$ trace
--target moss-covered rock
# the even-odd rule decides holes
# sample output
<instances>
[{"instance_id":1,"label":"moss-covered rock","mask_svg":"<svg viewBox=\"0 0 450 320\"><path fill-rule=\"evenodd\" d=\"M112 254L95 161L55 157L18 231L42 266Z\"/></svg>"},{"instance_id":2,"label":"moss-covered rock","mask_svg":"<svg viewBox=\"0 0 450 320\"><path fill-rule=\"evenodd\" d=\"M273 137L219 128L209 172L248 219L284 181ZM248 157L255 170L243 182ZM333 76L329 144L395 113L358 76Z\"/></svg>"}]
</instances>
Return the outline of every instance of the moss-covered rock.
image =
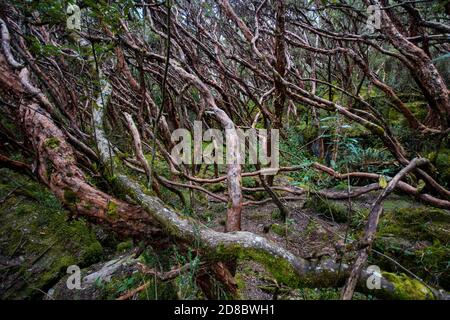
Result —
<instances>
[{"instance_id":1,"label":"moss-covered rock","mask_svg":"<svg viewBox=\"0 0 450 320\"><path fill-rule=\"evenodd\" d=\"M374 245L375 249L389 255L430 284L450 290L450 216L447 211L425 207L419 207L417 208L402 208L388 211L380 218L379 228ZM395 264L394 266L390 260L377 256L372 256L373 262L379 265L386 270L395 271L400 271Z\"/></svg>"},{"instance_id":2,"label":"moss-covered rock","mask_svg":"<svg viewBox=\"0 0 450 320\"><path fill-rule=\"evenodd\" d=\"M394 235L403 237L411 240L418 241L422 240L429 241L439 240L443 243L450 243L450 214L446 211L438 209L425 207L421 207L417 208L401 208L385 212L380 221L379 226L379 231L378 235Z\"/></svg>"}]
</instances>

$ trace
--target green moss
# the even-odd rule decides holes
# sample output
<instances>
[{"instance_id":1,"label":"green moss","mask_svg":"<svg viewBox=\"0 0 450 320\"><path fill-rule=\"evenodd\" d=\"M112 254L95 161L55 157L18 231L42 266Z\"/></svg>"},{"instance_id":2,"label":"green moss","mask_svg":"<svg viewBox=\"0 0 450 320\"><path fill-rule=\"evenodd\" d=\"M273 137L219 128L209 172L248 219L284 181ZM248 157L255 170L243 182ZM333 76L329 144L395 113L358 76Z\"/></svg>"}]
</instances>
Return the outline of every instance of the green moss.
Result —
<instances>
[{"instance_id":1,"label":"green moss","mask_svg":"<svg viewBox=\"0 0 450 320\"><path fill-rule=\"evenodd\" d=\"M437 177L439 178L439 182L440 182L444 185L450 186L450 149L445 148L441 148L438 152L433 152L428 155L428 157L435 165L438 172Z\"/></svg>"},{"instance_id":2,"label":"green moss","mask_svg":"<svg viewBox=\"0 0 450 320\"><path fill-rule=\"evenodd\" d=\"M97 241L96 241L87 246L83 251L82 258L81 262L85 265L90 265L94 263L98 262L103 255L103 248L101 244Z\"/></svg>"},{"instance_id":3,"label":"green moss","mask_svg":"<svg viewBox=\"0 0 450 320\"><path fill-rule=\"evenodd\" d=\"M434 283L447 290L450 288L450 240L450 217L446 211L427 207L420 207L418 208L400 208L385 212L381 217L376 239L374 243L374 248L390 256L394 256L397 261L426 281L430 283ZM377 257L377 261L371 261L387 271L398 271L388 259Z\"/></svg>"},{"instance_id":4,"label":"green moss","mask_svg":"<svg viewBox=\"0 0 450 320\"><path fill-rule=\"evenodd\" d=\"M328 218L334 221L342 223L348 221L348 215L349 215L347 207L343 203L335 201L330 201L320 197L312 197L308 199L305 205L308 208L314 209L316 211L323 214Z\"/></svg>"},{"instance_id":5,"label":"green moss","mask_svg":"<svg viewBox=\"0 0 450 320\"><path fill-rule=\"evenodd\" d=\"M277 281L279 281L293 288L297 287L301 284L300 279L297 273L291 265L285 260L266 253L262 251L254 249L256 250L247 250L239 257L242 259L250 259L260 263L266 267L267 271L271 273Z\"/></svg>"},{"instance_id":6,"label":"green moss","mask_svg":"<svg viewBox=\"0 0 450 320\"><path fill-rule=\"evenodd\" d=\"M272 231L273 232L280 236L285 236L291 232L290 228L287 228L286 225L278 224L274 223L276 224L272 224L270 228Z\"/></svg>"},{"instance_id":7,"label":"green moss","mask_svg":"<svg viewBox=\"0 0 450 320\"><path fill-rule=\"evenodd\" d=\"M386 212L389 211L398 209L409 208L411 207L411 200L412 199L404 197L406 198L395 199L391 198L386 199L383 203L383 207Z\"/></svg>"},{"instance_id":8,"label":"green moss","mask_svg":"<svg viewBox=\"0 0 450 320\"><path fill-rule=\"evenodd\" d=\"M54 137L49 137L51 138L47 138L44 143L46 147L50 148L51 149L55 149L59 147L60 145L60 140L58 138Z\"/></svg>"},{"instance_id":9,"label":"green moss","mask_svg":"<svg viewBox=\"0 0 450 320\"><path fill-rule=\"evenodd\" d=\"M17 269L9 270L12 277L18 277L15 285L1 295L3 299L10 299L39 298L42 294L41 290L46 291L51 284L65 274L67 267L74 264L83 267L99 261L103 253L103 248L96 238L95 232L89 228L83 219L67 221L68 214L64 209L61 204L49 190L27 177L1 167L0 172L0 199L15 189L14 196L10 197L0 204L0 233L2 237L0 244L0 255L8 255L12 260L20 256L24 257L24 261ZM65 190L66 196L73 202L77 200L70 191Z\"/></svg>"},{"instance_id":10,"label":"green moss","mask_svg":"<svg viewBox=\"0 0 450 320\"><path fill-rule=\"evenodd\" d=\"M218 246L215 254L219 257L226 259L232 256L236 256L242 260L252 260L259 263L265 267L267 271L271 273L276 280L291 287L298 287L302 282L299 276L293 267L285 260L270 254L264 251L256 249L242 248L238 245L233 245L226 247L222 244Z\"/></svg>"},{"instance_id":11,"label":"green moss","mask_svg":"<svg viewBox=\"0 0 450 320\"><path fill-rule=\"evenodd\" d=\"M279 209L276 209L272 212L271 217L274 220L281 220L282 217Z\"/></svg>"},{"instance_id":12,"label":"green moss","mask_svg":"<svg viewBox=\"0 0 450 320\"><path fill-rule=\"evenodd\" d=\"M133 241L131 240L126 241L122 242L117 245L116 250L118 252L123 252L127 251L133 247Z\"/></svg>"},{"instance_id":13,"label":"green moss","mask_svg":"<svg viewBox=\"0 0 450 320\"><path fill-rule=\"evenodd\" d=\"M371 123L367 123L365 126L373 133L380 136L383 136L385 132L383 128L382 127Z\"/></svg>"},{"instance_id":14,"label":"green moss","mask_svg":"<svg viewBox=\"0 0 450 320\"><path fill-rule=\"evenodd\" d=\"M428 110L426 101L419 101L421 100L417 101L409 102L405 103L405 104L412 112L418 119L423 120L426 118L427 114L427 110ZM404 121L406 126L406 118Z\"/></svg>"},{"instance_id":15,"label":"green moss","mask_svg":"<svg viewBox=\"0 0 450 320\"><path fill-rule=\"evenodd\" d=\"M250 273L246 270L241 271L243 272L237 272L234 278L236 282L237 288L237 292L235 297L232 298L240 300L245 299L243 300L248 299L248 298L245 292L247 288L247 286L245 276L249 274Z\"/></svg>"},{"instance_id":16,"label":"green moss","mask_svg":"<svg viewBox=\"0 0 450 320\"><path fill-rule=\"evenodd\" d=\"M251 177L243 177L242 180L242 185L243 187L252 188L256 187L256 184L255 180Z\"/></svg>"},{"instance_id":17,"label":"green moss","mask_svg":"<svg viewBox=\"0 0 450 320\"><path fill-rule=\"evenodd\" d=\"M442 243L450 243L450 217L446 211L438 209L426 207L419 208L402 208L386 212L382 217L380 221L378 235L397 235L415 241L424 240L433 242L434 240L438 240Z\"/></svg>"},{"instance_id":18,"label":"green moss","mask_svg":"<svg viewBox=\"0 0 450 320\"><path fill-rule=\"evenodd\" d=\"M64 199L68 205L74 205L79 201L78 197L75 192L74 192L70 189L69 188L65 188L64 191Z\"/></svg>"},{"instance_id":19,"label":"green moss","mask_svg":"<svg viewBox=\"0 0 450 320\"><path fill-rule=\"evenodd\" d=\"M261 191L257 191L259 192L255 192L254 191L253 196L255 199L255 200L259 201L257 200L262 200L266 197L265 192Z\"/></svg>"},{"instance_id":20,"label":"green moss","mask_svg":"<svg viewBox=\"0 0 450 320\"><path fill-rule=\"evenodd\" d=\"M112 200L111 199L108 203L107 208L107 213L106 211L107 216L108 216L115 219L116 218L118 217L118 205Z\"/></svg>"},{"instance_id":21,"label":"green moss","mask_svg":"<svg viewBox=\"0 0 450 320\"><path fill-rule=\"evenodd\" d=\"M384 272L381 274L394 285L394 290L396 294L397 298L401 299L416 300L423 300L432 298L433 294L430 289L417 280L410 278L404 274L397 275L392 273Z\"/></svg>"},{"instance_id":22,"label":"green moss","mask_svg":"<svg viewBox=\"0 0 450 320\"><path fill-rule=\"evenodd\" d=\"M212 183L214 184L209 184L207 187L207 189L214 193L221 192L225 191L226 189L225 185L222 183Z\"/></svg>"}]
</instances>

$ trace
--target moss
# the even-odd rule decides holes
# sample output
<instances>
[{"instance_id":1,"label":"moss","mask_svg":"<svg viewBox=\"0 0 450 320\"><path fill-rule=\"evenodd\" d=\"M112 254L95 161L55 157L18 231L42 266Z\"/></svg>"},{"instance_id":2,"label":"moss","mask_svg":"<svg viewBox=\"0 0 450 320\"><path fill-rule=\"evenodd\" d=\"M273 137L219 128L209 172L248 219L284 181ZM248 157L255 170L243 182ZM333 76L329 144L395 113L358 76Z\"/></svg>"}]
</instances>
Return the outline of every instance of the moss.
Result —
<instances>
[{"instance_id":1,"label":"moss","mask_svg":"<svg viewBox=\"0 0 450 320\"><path fill-rule=\"evenodd\" d=\"M276 280L289 286L294 288L299 287L302 283L297 273L293 267L285 260L281 258L268 254L265 252L256 249L254 250L248 250L240 257L242 258L251 259L261 264L266 267L267 271L273 275Z\"/></svg>"},{"instance_id":2,"label":"moss","mask_svg":"<svg viewBox=\"0 0 450 320\"><path fill-rule=\"evenodd\" d=\"M386 133L385 132L383 128L377 125L371 123L367 123L365 126L373 133L377 135L382 136Z\"/></svg>"},{"instance_id":3,"label":"moss","mask_svg":"<svg viewBox=\"0 0 450 320\"><path fill-rule=\"evenodd\" d=\"M281 220L282 217L279 209L276 209L272 212L271 217L274 220Z\"/></svg>"},{"instance_id":4,"label":"moss","mask_svg":"<svg viewBox=\"0 0 450 320\"><path fill-rule=\"evenodd\" d=\"M69 188L65 188L64 191L64 199L67 204L71 205L75 205L79 200L79 199L75 192L74 192L70 189Z\"/></svg>"},{"instance_id":5,"label":"moss","mask_svg":"<svg viewBox=\"0 0 450 320\"><path fill-rule=\"evenodd\" d=\"M241 273L237 273L235 276L235 279L239 294L242 298L242 291L246 288L246 284L242 274Z\"/></svg>"},{"instance_id":6,"label":"moss","mask_svg":"<svg viewBox=\"0 0 450 320\"><path fill-rule=\"evenodd\" d=\"M50 148L51 149L55 149L59 147L60 145L60 140L58 138L54 137L49 137L51 138L47 138L44 143L46 147Z\"/></svg>"},{"instance_id":7,"label":"moss","mask_svg":"<svg viewBox=\"0 0 450 320\"><path fill-rule=\"evenodd\" d=\"M132 240L129 240L122 242L117 245L116 250L118 252L123 252L127 251L133 247L133 242Z\"/></svg>"},{"instance_id":8,"label":"moss","mask_svg":"<svg viewBox=\"0 0 450 320\"><path fill-rule=\"evenodd\" d=\"M220 192L222 192L226 190L226 188L224 184L222 183L212 183L214 184L209 184L207 187L210 191L215 193Z\"/></svg>"},{"instance_id":9,"label":"moss","mask_svg":"<svg viewBox=\"0 0 450 320\"><path fill-rule=\"evenodd\" d=\"M313 209L320 213L324 214L328 218L334 221L342 223L348 221L348 215L349 215L347 207L343 203L335 201L331 201L324 199L320 197L312 197L306 202L305 206L308 208Z\"/></svg>"},{"instance_id":10,"label":"moss","mask_svg":"<svg viewBox=\"0 0 450 320\"><path fill-rule=\"evenodd\" d=\"M67 221L67 213L61 204L49 190L27 177L1 167L0 172L0 199L6 194L16 189L16 193L0 205L0 234L3 238L0 242L0 256L7 254L9 258L16 259L21 256L25 259L21 266L9 272L4 279L18 277L13 287L2 293L2 298L9 299L39 298L54 281L65 275L66 269L69 265L77 264L81 267L97 262L103 254L103 248L96 238L95 232L89 228L83 219ZM76 202L76 198L65 189L67 198Z\"/></svg>"},{"instance_id":11,"label":"moss","mask_svg":"<svg viewBox=\"0 0 450 320\"><path fill-rule=\"evenodd\" d=\"M286 225L276 224L272 224L270 228L272 231L273 232L280 236L285 236L291 232L290 228L287 228Z\"/></svg>"},{"instance_id":12,"label":"moss","mask_svg":"<svg viewBox=\"0 0 450 320\"><path fill-rule=\"evenodd\" d=\"M264 251L256 249L242 248L238 245L233 245L226 247L224 245L220 244L217 249L215 254L219 257L226 259L232 256L236 256L242 260L252 260L259 263L265 267L267 271L271 273L276 280L291 287L297 287L301 285L302 281L293 267L285 260L279 257L269 254Z\"/></svg>"},{"instance_id":13,"label":"moss","mask_svg":"<svg viewBox=\"0 0 450 320\"><path fill-rule=\"evenodd\" d=\"M106 211L107 216L112 218L115 219L118 217L118 206L114 201L110 200L108 203L107 208L107 213Z\"/></svg>"},{"instance_id":14,"label":"moss","mask_svg":"<svg viewBox=\"0 0 450 320\"><path fill-rule=\"evenodd\" d=\"M390 256L394 256L397 261L410 270L429 283L434 283L447 290L450 288L450 266L447 261L450 261L450 218L446 211L427 207L421 207L417 208L401 208L388 211L380 217L379 230L374 244L374 248ZM398 271L388 259L377 257L377 261L371 261L387 271Z\"/></svg>"},{"instance_id":15,"label":"moss","mask_svg":"<svg viewBox=\"0 0 450 320\"><path fill-rule=\"evenodd\" d=\"M450 149L445 148L441 148L438 152L432 152L427 156L435 165L438 172L437 176L438 176L440 182L444 185L450 186Z\"/></svg>"},{"instance_id":16,"label":"moss","mask_svg":"<svg viewBox=\"0 0 450 320\"><path fill-rule=\"evenodd\" d=\"M379 226L379 235L396 235L415 241L424 240L433 242L434 240L438 240L444 243L450 243L450 217L447 212L443 210L425 207L419 208L402 208L386 212L381 218Z\"/></svg>"},{"instance_id":17,"label":"moss","mask_svg":"<svg viewBox=\"0 0 450 320\"><path fill-rule=\"evenodd\" d=\"M399 275L387 272L383 272L382 275L389 281L394 285L394 290L396 297L400 299L417 300L423 300L432 298L433 294L430 289L429 289L419 281L414 279L410 278L404 274Z\"/></svg>"},{"instance_id":18,"label":"moss","mask_svg":"<svg viewBox=\"0 0 450 320\"><path fill-rule=\"evenodd\" d=\"M412 112L418 119L423 120L426 118L427 114L427 110L428 110L426 101L422 101L418 100L420 101L414 101L405 103L405 104ZM404 121L406 126L406 118Z\"/></svg>"},{"instance_id":19,"label":"moss","mask_svg":"<svg viewBox=\"0 0 450 320\"><path fill-rule=\"evenodd\" d=\"M402 198L391 198L393 197L386 199L383 203L383 207L386 212L393 210L401 209L406 208L411 208L411 199L407 198L408 197Z\"/></svg>"},{"instance_id":20,"label":"moss","mask_svg":"<svg viewBox=\"0 0 450 320\"><path fill-rule=\"evenodd\" d=\"M98 262L103 255L103 248L101 244L99 242L95 241L85 248L82 257L81 263L85 265L90 265L94 263Z\"/></svg>"},{"instance_id":21,"label":"moss","mask_svg":"<svg viewBox=\"0 0 450 320\"><path fill-rule=\"evenodd\" d=\"M252 188L256 187L256 183L254 179L250 177L243 177L242 180L242 186L248 188Z\"/></svg>"},{"instance_id":22,"label":"moss","mask_svg":"<svg viewBox=\"0 0 450 320\"><path fill-rule=\"evenodd\" d=\"M255 200L259 201L257 200L263 200L266 196L264 191L257 191L259 192L255 192L254 191L253 196L255 199Z\"/></svg>"}]
</instances>

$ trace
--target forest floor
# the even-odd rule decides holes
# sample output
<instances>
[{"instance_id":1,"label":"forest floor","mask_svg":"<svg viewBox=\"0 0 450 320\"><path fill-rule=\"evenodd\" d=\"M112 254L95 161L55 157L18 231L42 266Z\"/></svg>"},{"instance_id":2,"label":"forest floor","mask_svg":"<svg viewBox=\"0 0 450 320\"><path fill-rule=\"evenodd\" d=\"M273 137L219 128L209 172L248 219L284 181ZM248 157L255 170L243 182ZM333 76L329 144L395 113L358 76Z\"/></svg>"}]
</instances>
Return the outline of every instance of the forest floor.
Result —
<instances>
[{"instance_id":1,"label":"forest floor","mask_svg":"<svg viewBox=\"0 0 450 320\"><path fill-rule=\"evenodd\" d=\"M131 266L138 261L167 270L173 266L197 258L193 257L180 257L172 250L163 253L147 251L137 260L130 256L140 244L127 239L120 239L100 228L94 227L82 220L72 220L51 193L28 177L0 168L0 299L29 299L52 298L113 299L151 279L139 274L138 268ZM351 247L350 243L361 235L368 212L378 193L372 192L351 201L329 201L313 195L307 196L302 200L286 203L290 213L285 222L281 220L277 207L270 202L264 205L244 207L242 214L242 230L255 233L267 238L297 255L309 259L321 259L330 257L338 261L349 261L352 257L352 251L343 249ZM412 272L431 285L449 290L450 247L450 220L447 212L430 208L403 196L394 194L384 204L385 208L374 249L383 255L372 254L368 262L382 266L384 270L397 273ZM340 289L291 288L277 282L257 263L249 261L238 261L236 279L241 297L249 299L338 299ZM202 298L192 279L192 273L179 277L171 283L154 283L136 298L146 299L163 298L171 299ZM69 265L75 264L81 266L83 275L95 274L121 259L126 260L126 269L121 266L108 275L105 281L93 281L90 289L81 294L63 290L67 277L66 270ZM206 199L206 201L195 201L191 215L217 231L224 231L225 204ZM357 299L372 299L369 295L356 294Z\"/></svg>"}]
</instances>

